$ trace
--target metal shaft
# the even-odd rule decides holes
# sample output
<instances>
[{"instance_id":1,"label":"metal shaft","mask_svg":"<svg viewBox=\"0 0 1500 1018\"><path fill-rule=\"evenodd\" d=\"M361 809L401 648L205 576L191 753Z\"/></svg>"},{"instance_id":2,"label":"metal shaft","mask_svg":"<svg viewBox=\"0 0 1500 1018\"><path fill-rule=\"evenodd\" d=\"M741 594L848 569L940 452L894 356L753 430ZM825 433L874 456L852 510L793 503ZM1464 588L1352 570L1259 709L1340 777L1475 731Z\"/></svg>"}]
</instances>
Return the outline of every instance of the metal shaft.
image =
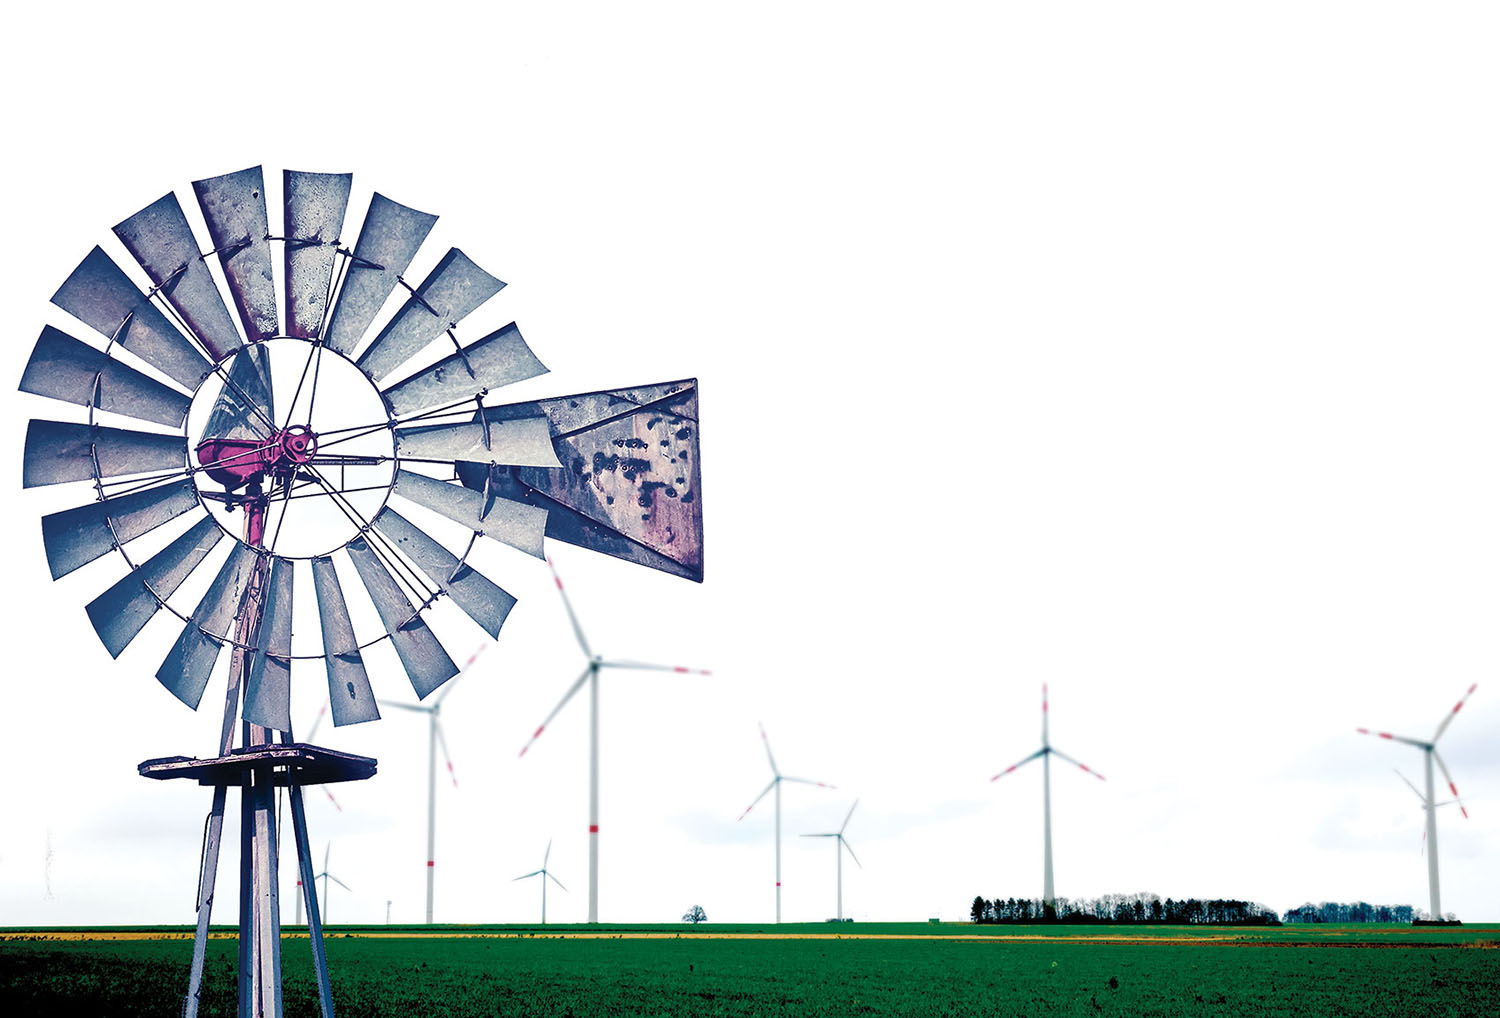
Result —
<instances>
[{"instance_id":1,"label":"metal shaft","mask_svg":"<svg viewBox=\"0 0 1500 1018\"><path fill-rule=\"evenodd\" d=\"M589 900L588 923L598 923L598 847L599 825L599 699L598 684L599 668L596 662L591 665L589 680L590 704L590 771L589 814Z\"/></svg>"},{"instance_id":2,"label":"metal shaft","mask_svg":"<svg viewBox=\"0 0 1500 1018\"><path fill-rule=\"evenodd\" d=\"M836 915L839 921L842 921L842 858L843 848L842 837L835 838L835 843L837 862L836 873L837 871L837 910Z\"/></svg>"},{"instance_id":3,"label":"metal shaft","mask_svg":"<svg viewBox=\"0 0 1500 1018\"><path fill-rule=\"evenodd\" d=\"M1436 804L1434 790L1433 750L1429 746L1424 753L1426 798L1427 850L1428 873L1431 913L1430 918L1435 921L1442 919L1439 882L1436 816Z\"/></svg>"},{"instance_id":4,"label":"metal shaft","mask_svg":"<svg viewBox=\"0 0 1500 1018\"><path fill-rule=\"evenodd\" d=\"M776 914L775 921L779 924L782 920L781 897L782 886L781 863L781 782L778 775L774 788L775 800L775 873L776 895Z\"/></svg>"},{"instance_id":5,"label":"metal shaft","mask_svg":"<svg viewBox=\"0 0 1500 1018\"><path fill-rule=\"evenodd\" d=\"M1043 754L1044 792L1044 890L1043 901L1044 907L1055 907L1053 867L1050 795L1050 752Z\"/></svg>"},{"instance_id":6,"label":"metal shaft","mask_svg":"<svg viewBox=\"0 0 1500 1018\"><path fill-rule=\"evenodd\" d=\"M431 925L434 920L435 823L436 753L438 715L435 707L429 714L429 780L426 875L426 924Z\"/></svg>"}]
</instances>

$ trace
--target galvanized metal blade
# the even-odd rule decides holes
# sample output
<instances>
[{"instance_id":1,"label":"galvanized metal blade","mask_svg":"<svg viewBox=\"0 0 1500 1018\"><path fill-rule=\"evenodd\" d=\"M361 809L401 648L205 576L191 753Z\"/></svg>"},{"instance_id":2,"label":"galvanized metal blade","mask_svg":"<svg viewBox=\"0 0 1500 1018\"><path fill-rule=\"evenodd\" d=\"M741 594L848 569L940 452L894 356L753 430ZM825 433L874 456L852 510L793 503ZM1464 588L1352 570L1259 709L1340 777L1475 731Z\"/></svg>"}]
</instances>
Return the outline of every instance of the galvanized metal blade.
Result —
<instances>
[{"instance_id":1,"label":"galvanized metal blade","mask_svg":"<svg viewBox=\"0 0 1500 1018\"><path fill-rule=\"evenodd\" d=\"M117 657L161 607L160 599L169 598L220 540L224 533L211 516L206 516L161 551L117 582L87 606L87 613L103 644L113 657Z\"/></svg>"},{"instance_id":2,"label":"galvanized metal blade","mask_svg":"<svg viewBox=\"0 0 1500 1018\"><path fill-rule=\"evenodd\" d=\"M357 365L374 379L382 379L419 352L500 290L505 284L482 269L457 248L452 247L358 359Z\"/></svg>"},{"instance_id":3,"label":"galvanized metal blade","mask_svg":"<svg viewBox=\"0 0 1500 1018\"><path fill-rule=\"evenodd\" d=\"M258 563L258 553L237 540L227 560L201 600L177 641L156 673L156 677L173 695L193 709L197 708L221 649L223 641L240 612L251 577Z\"/></svg>"},{"instance_id":4,"label":"galvanized metal blade","mask_svg":"<svg viewBox=\"0 0 1500 1018\"><path fill-rule=\"evenodd\" d=\"M242 342L175 194L171 192L114 227L114 232L215 360L221 360L240 346Z\"/></svg>"},{"instance_id":5,"label":"galvanized metal blade","mask_svg":"<svg viewBox=\"0 0 1500 1018\"><path fill-rule=\"evenodd\" d=\"M186 468L186 440L180 435L155 434L79 423L31 420L28 427L23 464L23 487L94 479L96 464L100 478Z\"/></svg>"},{"instance_id":6,"label":"galvanized metal blade","mask_svg":"<svg viewBox=\"0 0 1500 1018\"><path fill-rule=\"evenodd\" d=\"M375 521L375 527L466 613L493 638L497 636L516 599L451 553L429 535L422 531L388 506Z\"/></svg>"},{"instance_id":7,"label":"galvanized metal blade","mask_svg":"<svg viewBox=\"0 0 1500 1018\"><path fill-rule=\"evenodd\" d=\"M19 386L19 390L83 406L92 405L102 410L173 427L180 427L190 406L190 397L143 374L100 351L48 325L43 330L32 352Z\"/></svg>"},{"instance_id":8,"label":"galvanized metal blade","mask_svg":"<svg viewBox=\"0 0 1500 1018\"><path fill-rule=\"evenodd\" d=\"M547 515L545 511L503 498L491 498L487 501L483 493L406 470L399 470L393 491L402 497L462 524L483 535L538 557L543 557L543 539L546 531Z\"/></svg>"},{"instance_id":9,"label":"galvanized metal blade","mask_svg":"<svg viewBox=\"0 0 1500 1018\"><path fill-rule=\"evenodd\" d=\"M270 437L275 419L269 361L266 349L258 345L243 348L234 356L228 375L205 424L202 437L206 439L264 441Z\"/></svg>"},{"instance_id":10,"label":"galvanized metal blade","mask_svg":"<svg viewBox=\"0 0 1500 1018\"><path fill-rule=\"evenodd\" d=\"M367 675L332 558L314 557L311 562L320 618L324 656L329 687L331 712L335 727L379 719L380 715Z\"/></svg>"},{"instance_id":11,"label":"galvanized metal blade","mask_svg":"<svg viewBox=\"0 0 1500 1018\"><path fill-rule=\"evenodd\" d=\"M423 699L444 682L458 674L459 669L443 649L413 606L362 536L350 542L347 550L372 600L419 699Z\"/></svg>"},{"instance_id":12,"label":"galvanized metal blade","mask_svg":"<svg viewBox=\"0 0 1500 1018\"><path fill-rule=\"evenodd\" d=\"M364 219L351 263L346 272L329 323L326 338L332 348L347 355L352 354L436 221L437 216L415 210L390 200L376 192Z\"/></svg>"},{"instance_id":13,"label":"galvanized metal blade","mask_svg":"<svg viewBox=\"0 0 1500 1018\"><path fill-rule=\"evenodd\" d=\"M108 553L116 547L116 542L123 544L198 506L198 499L192 480L187 480L84 505L45 516L42 521L44 547L53 578L58 578Z\"/></svg>"},{"instance_id":14,"label":"galvanized metal blade","mask_svg":"<svg viewBox=\"0 0 1500 1018\"><path fill-rule=\"evenodd\" d=\"M284 273L286 296L287 335L299 338L317 338L325 314L338 241L352 184L352 174L331 174L285 170L283 188L285 211Z\"/></svg>"},{"instance_id":15,"label":"galvanized metal blade","mask_svg":"<svg viewBox=\"0 0 1500 1018\"><path fill-rule=\"evenodd\" d=\"M262 167L255 167L193 182L193 187L247 338L251 342L272 338L280 333L270 250L268 218Z\"/></svg>"},{"instance_id":16,"label":"galvanized metal blade","mask_svg":"<svg viewBox=\"0 0 1500 1018\"><path fill-rule=\"evenodd\" d=\"M394 413L404 415L462 401L519 381L545 374L548 370L530 350L514 322L484 337L426 369L384 390L383 395Z\"/></svg>"},{"instance_id":17,"label":"galvanized metal blade","mask_svg":"<svg viewBox=\"0 0 1500 1018\"><path fill-rule=\"evenodd\" d=\"M53 303L131 352L189 390L195 390L212 366L193 345L129 279L118 265L96 245L51 298Z\"/></svg>"},{"instance_id":18,"label":"galvanized metal blade","mask_svg":"<svg viewBox=\"0 0 1500 1018\"><path fill-rule=\"evenodd\" d=\"M402 458L476 462L483 463L557 468L561 466L552 445L550 425L547 418L539 416L507 418L486 408L483 421L446 425L403 427L394 430L397 455Z\"/></svg>"},{"instance_id":19,"label":"galvanized metal blade","mask_svg":"<svg viewBox=\"0 0 1500 1018\"><path fill-rule=\"evenodd\" d=\"M291 631L294 565L291 560L273 556L267 594L256 647L246 685L243 718L251 723L285 732L290 730Z\"/></svg>"}]
</instances>

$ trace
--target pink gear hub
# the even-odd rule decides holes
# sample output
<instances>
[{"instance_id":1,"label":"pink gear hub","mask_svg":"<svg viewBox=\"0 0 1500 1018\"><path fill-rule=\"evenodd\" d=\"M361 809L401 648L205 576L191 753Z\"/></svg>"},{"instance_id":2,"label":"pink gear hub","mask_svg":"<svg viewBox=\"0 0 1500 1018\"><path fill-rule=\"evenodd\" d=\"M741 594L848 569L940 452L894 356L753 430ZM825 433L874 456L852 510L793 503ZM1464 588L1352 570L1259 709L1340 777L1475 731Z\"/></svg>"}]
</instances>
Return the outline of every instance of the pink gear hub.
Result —
<instances>
[{"instance_id":1,"label":"pink gear hub","mask_svg":"<svg viewBox=\"0 0 1500 1018\"><path fill-rule=\"evenodd\" d=\"M269 472L294 470L298 466L311 462L317 451L318 441L316 433L306 426L296 425L279 431L266 441L239 439L207 439L199 443L197 450L198 459L208 477L230 492L260 480Z\"/></svg>"}]
</instances>

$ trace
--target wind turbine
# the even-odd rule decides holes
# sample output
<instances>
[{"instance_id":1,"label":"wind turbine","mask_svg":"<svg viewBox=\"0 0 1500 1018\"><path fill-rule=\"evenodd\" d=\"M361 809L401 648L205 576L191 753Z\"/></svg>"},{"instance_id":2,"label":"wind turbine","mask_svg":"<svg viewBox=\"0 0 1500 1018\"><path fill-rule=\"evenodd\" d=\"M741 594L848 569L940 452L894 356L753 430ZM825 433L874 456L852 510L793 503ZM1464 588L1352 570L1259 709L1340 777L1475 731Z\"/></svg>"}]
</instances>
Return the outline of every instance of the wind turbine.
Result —
<instances>
[{"instance_id":1,"label":"wind turbine","mask_svg":"<svg viewBox=\"0 0 1500 1018\"><path fill-rule=\"evenodd\" d=\"M435 833L436 754L440 744L453 787L457 787L456 777L439 719L443 701L452 691L457 682L471 667L488 644L482 644L469 658L456 675L439 689L429 704L411 704L377 700L378 705L427 714L429 718L429 770L426 881L426 924L433 924Z\"/></svg>"},{"instance_id":2,"label":"wind turbine","mask_svg":"<svg viewBox=\"0 0 1500 1018\"><path fill-rule=\"evenodd\" d=\"M1417 787L1398 770L1392 769L1402 780L1417 796L1422 803L1425 811L1428 801L1427 799ZM1422 841L1422 850L1420 854L1425 854L1427 836L1425 827L1424 826ZM1454 803L1458 800L1451 799L1436 803L1436 808Z\"/></svg>"},{"instance_id":3,"label":"wind turbine","mask_svg":"<svg viewBox=\"0 0 1500 1018\"><path fill-rule=\"evenodd\" d=\"M550 855L551 841L550 839L545 853L543 867L536 871L514 878L514 882L541 875L542 897L542 913L541 924L546 925L546 900L547 880L550 879L566 892L567 888L546 868Z\"/></svg>"},{"instance_id":4,"label":"wind turbine","mask_svg":"<svg viewBox=\"0 0 1500 1018\"><path fill-rule=\"evenodd\" d=\"M303 922L303 888L300 868L297 881L297 891L295 895L295 924L300 926ZM320 710L317 717L302 741L311 743L314 736L328 710L326 703ZM342 808L327 785L320 785L329 800L338 811L342 813Z\"/></svg>"},{"instance_id":5,"label":"wind turbine","mask_svg":"<svg viewBox=\"0 0 1500 1018\"><path fill-rule=\"evenodd\" d=\"M346 890L350 890L346 884L328 872L328 865L331 843L326 843L325 848L325 861L323 871L313 876L314 881L321 879L323 883L322 903L320 911L323 924L327 926L328 908L327 904L329 895L328 882L331 880Z\"/></svg>"},{"instance_id":6,"label":"wind turbine","mask_svg":"<svg viewBox=\"0 0 1500 1018\"><path fill-rule=\"evenodd\" d=\"M772 780L738 818L741 822L749 813L768 793L775 792L775 860L776 890L776 922L781 923L781 782L786 781L814 785L821 788L834 789L833 785L818 781L781 775L775 761L762 723L760 733L773 774Z\"/></svg>"},{"instance_id":7,"label":"wind turbine","mask_svg":"<svg viewBox=\"0 0 1500 1018\"><path fill-rule=\"evenodd\" d=\"M996 781L1034 759L1041 758L1043 762L1044 784L1044 887L1043 902L1044 908L1055 908L1052 849L1050 790L1050 758L1054 755L1101 780L1104 776L1051 746L1049 741L1047 684L1042 685L1042 745L1040 749L993 776L991 782Z\"/></svg>"},{"instance_id":8,"label":"wind turbine","mask_svg":"<svg viewBox=\"0 0 1500 1018\"><path fill-rule=\"evenodd\" d=\"M587 683L589 687L590 713L589 862L589 896L588 923L598 923L599 756L599 710L598 679L600 671L607 668L664 671L686 674L707 675L712 673L706 670L629 661L607 661L592 652L554 566L549 557L547 561L576 637L588 663L581 675L568 689L560 701L537 728L518 754L523 757L569 700Z\"/></svg>"},{"instance_id":9,"label":"wind turbine","mask_svg":"<svg viewBox=\"0 0 1500 1018\"><path fill-rule=\"evenodd\" d=\"M1431 739L1426 741L1395 735L1388 732L1375 732L1363 727L1356 729L1360 733L1407 744L1422 749L1424 756L1425 782L1426 795L1421 795L1426 813L1426 844L1432 851L1427 854L1430 901L1430 915L1433 920L1442 920L1440 896L1436 834L1436 808L1433 765L1435 760L1448 782L1448 786L1464 817L1468 817L1450 773L1435 748L1436 743L1477 687L1476 683L1471 685L1440 723Z\"/></svg>"},{"instance_id":10,"label":"wind turbine","mask_svg":"<svg viewBox=\"0 0 1500 1018\"><path fill-rule=\"evenodd\" d=\"M843 851L847 850L856 865L862 866L844 836L845 831L859 800L856 799L838 832L806 834L802 837L825 838L836 838L837 880L837 919L842 922L842 857Z\"/></svg>"}]
</instances>

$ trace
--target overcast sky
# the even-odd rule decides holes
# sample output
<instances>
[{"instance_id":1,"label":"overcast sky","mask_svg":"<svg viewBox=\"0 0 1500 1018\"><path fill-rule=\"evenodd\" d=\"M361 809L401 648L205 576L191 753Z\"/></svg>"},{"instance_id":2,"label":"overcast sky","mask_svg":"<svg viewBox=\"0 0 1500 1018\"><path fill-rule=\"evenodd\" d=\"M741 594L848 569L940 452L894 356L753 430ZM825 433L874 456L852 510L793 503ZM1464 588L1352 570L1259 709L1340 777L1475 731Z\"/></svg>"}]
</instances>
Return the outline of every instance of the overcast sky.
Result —
<instances>
[{"instance_id":1,"label":"overcast sky","mask_svg":"<svg viewBox=\"0 0 1500 1018\"><path fill-rule=\"evenodd\" d=\"M962 919L973 896L1041 895L1041 771L1034 765L992 785L989 776L1038 747L1040 683L1051 683L1053 743L1109 777L1053 771L1057 893L1248 897L1281 910L1312 899L1427 904L1421 806L1391 769L1421 780L1419 752L1355 734L1361 724L1425 738L1471 682L1480 688L1441 746L1472 815L1440 814L1443 905L1468 920L1500 920L1500 644L1500 401L1496 13L1484 4L1195 4L598 6L480 14L433 2L335 13L275 2L219 14L188 4L18 10L0 44L5 116L4 372L13 389L43 324L95 339L47 299L94 243L129 261L108 228L175 187L196 222L190 181L251 166L354 172L351 224L375 191L442 217L407 276L418 279L453 244L510 285L474 315L470 338L515 319L550 374L505 390L506 401L696 376L700 380L707 579L701 586L562 544L551 551L599 652L714 669L712 678L607 673L602 683L602 919L673 921L696 902L716 921L769 921L774 909L770 809L735 820L770 777L755 728L763 720L784 771L839 786L785 789L784 917L815 921L834 914L833 846L795 835L835 829L856 796L844 906L861 920ZM123 568L109 557L52 583L39 543L39 516L89 499L88 485L19 489L26 419L81 420L77 408L16 392L2 401L6 580L0 925L190 921L207 790L137 777L141 759L214 750L217 710L186 710L151 677L176 631L165 619L112 662L82 610ZM523 760L516 751L584 665L543 562L497 546L479 548L481 569L521 599L500 636L444 703L458 787L438 787L437 919L532 922L540 910L536 883L515 884L554 839L549 919L581 922L587 911L587 707L574 702ZM423 917L426 733L421 717L391 711L378 723L317 733L322 743L379 758L377 778L308 799L316 855L331 843L334 923ZM321 669L297 673L293 719L304 732L327 697ZM368 656L378 696L412 695L385 647ZM433 622L459 661L488 638L451 615ZM221 893L216 919L234 921L235 894ZM230 836L220 886L235 882Z\"/></svg>"}]
</instances>

